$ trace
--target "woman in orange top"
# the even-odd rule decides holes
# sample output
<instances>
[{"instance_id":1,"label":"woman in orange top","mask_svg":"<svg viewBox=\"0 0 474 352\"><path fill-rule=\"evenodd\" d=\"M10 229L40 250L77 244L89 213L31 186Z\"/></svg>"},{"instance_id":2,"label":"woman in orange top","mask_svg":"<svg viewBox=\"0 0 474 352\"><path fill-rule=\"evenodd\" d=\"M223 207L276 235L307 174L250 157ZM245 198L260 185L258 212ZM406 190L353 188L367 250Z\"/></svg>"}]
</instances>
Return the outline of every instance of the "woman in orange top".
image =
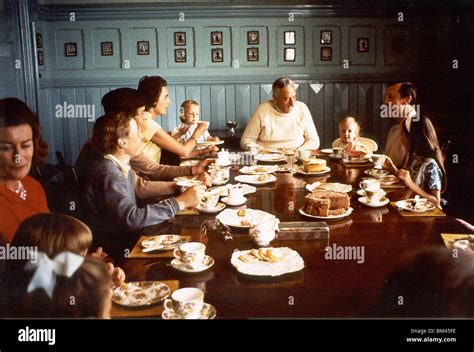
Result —
<instances>
[{"instance_id":1,"label":"woman in orange top","mask_svg":"<svg viewBox=\"0 0 474 352\"><path fill-rule=\"evenodd\" d=\"M28 107L25 103L15 98L0 99L0 243L10 243L20 223L26 218L34 214L42 212L49 212L46 199L45 193L40 183L28 176L33 163L38 163L46 158L48 151L48 146L42 141L38 118Z\"/></svg>"}]
</instances>

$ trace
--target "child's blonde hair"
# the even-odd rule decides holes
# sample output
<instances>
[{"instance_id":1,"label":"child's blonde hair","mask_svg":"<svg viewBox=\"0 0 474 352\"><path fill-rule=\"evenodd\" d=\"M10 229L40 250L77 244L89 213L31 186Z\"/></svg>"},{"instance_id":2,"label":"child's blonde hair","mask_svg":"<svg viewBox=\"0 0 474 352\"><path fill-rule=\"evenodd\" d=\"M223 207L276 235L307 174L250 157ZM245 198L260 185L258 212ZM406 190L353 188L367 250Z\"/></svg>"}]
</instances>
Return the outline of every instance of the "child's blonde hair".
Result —
<instances>
[{"instance_id":1,"label":"child's blonde hair","mask_svg":"<svg viewBox=\"0 0 474 352\"><path fill-rule=\"evenodd\" d=\"M346 123L355 123L356 125L356 136L359 137L360 135L360 125L356 119L354 117L350 116L346 116L340 121L338 126L339 132L340 130L342 125Z\"/></svg>"},{"instance_id":2,"label":"child's blonde hair","mask_svg":"<svg viewBox=\"0 0 474 352\"><path fill-rule=\"evenodd\" d=\"M197 101L193 100L186 100L181 104L180 111L180 118L181 122L185 123L186 121L185 117L184 116L184 112L188 107L192 105L196 105L199 106L199 104Z\"/></svg>"}]
</instances>

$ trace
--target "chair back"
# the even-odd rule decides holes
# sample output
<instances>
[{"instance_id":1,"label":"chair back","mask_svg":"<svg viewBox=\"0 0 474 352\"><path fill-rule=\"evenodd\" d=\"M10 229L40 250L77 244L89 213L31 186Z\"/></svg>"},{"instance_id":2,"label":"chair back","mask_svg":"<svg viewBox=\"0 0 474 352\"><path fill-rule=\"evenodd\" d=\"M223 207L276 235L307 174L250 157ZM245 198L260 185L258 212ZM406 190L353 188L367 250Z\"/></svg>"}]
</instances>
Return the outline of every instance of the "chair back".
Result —
<instances>
[{"instance_id":1,"label":"chair back","mask_svg":"<svg viewBox=\"0 0 474 352\"><path fill-rule=\"evenodd\" d=\"M377 151L378 150L378 146L376 142L373 140L368 138L362 137L358 137L357 140L365 147L373 152ZM336 145L340 144L341 140L342 139L338 138L332 142L332 147L338 146Z\"/></svg>"}]
</instances>

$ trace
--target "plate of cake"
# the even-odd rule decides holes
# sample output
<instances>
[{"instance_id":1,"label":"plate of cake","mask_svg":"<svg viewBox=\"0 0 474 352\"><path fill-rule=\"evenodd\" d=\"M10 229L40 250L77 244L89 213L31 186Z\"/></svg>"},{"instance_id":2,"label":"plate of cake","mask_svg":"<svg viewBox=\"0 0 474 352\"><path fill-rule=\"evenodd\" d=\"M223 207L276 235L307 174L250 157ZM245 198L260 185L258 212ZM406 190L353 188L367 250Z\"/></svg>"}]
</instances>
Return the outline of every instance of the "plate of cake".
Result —
<instances>
[{"instance_id":1,"label":"plate of cake","mask_svg":"<svg viewBox=\"0 0 474 352\"><path fill-rule=\"evenodd\" d=\"M310 175L321 174L329 172L331 170L327 165L326 160L322 159L312 158L302 159L303 163L303 166L298 167L296 171L299 173L306 175Z\"/></svg>"},{"instance_id":2,"label":"plate of cake","mask_svg":"<svg viewBox=\"0 0 474 352\"><path fill-rule=\"evenodd\" d=\"M317 190L305 196L305 202L303 206L299 211L301 215L319 219L337 219L342 218L351 214L353 210L350 206L350 199L347 193L322 190Z\"/></svg>"},{"instance_id":3,"label":"plate of cake","mask_svg":"<svg viewBox=\"0 0 474 352\"><path fill-rule=\"evenodd\" d=\"M239 172L244 174L253 175L265 174L272 173L278 171L279 167L280 166L274 165L257 165L253 166L245 166L240 169Z\"/></svg>"},{"instance_id":4,"label":"plate of cake","mask_svg":"<svg viewBox=\"0 0 474 352\"><path fill-rule=\"evenodd\" d=\"M236 251L232 254L231 263L237 271L243 274L254 276L278 276L302 270L304 267L304 262L301 256L295 251L287 247L282 247L276 248L271 247L267 248L263 248L240 251Z\"/></svg>"},{"instance_id":5,"label":"plate of cake","mask_svg":"<svg viewBox=\"0 0 474 352\"><path fill-rule=\"evenodd\" d=\"M240 175L235 177L235 180L239 182L247 183L252 184L256 184L256 185L274 182L278 179L274 175L270 174L261 174L259 175Z\"/></svg>"},{"instance_id":6,"label":"plate of cake","mask_svg":"<svg viewBox=\"0 0 474 352\"><path fill-rule=\"evenodd\" d=\"M348 184L336 183L327 183L315 182L311 184L307 184L305 188L311 192L315 191L316 190L321 190L339 192L347 193L351 191L352 190L352 186Z\"/></svg>"},{"instance_id":7,"label":"plate of cake","mask_svg":"<svg viewBox=\"0 0 474 352\"><path fill-rule=\"evenodd\" d=\"M226 209L218 214L215 219L219 220L222 224L229 226L243 228L249 228L253 225L261 223L270 219L274 219L276 217L269 213L260 210L250 209Z\"/></svg>"}]
</instances>

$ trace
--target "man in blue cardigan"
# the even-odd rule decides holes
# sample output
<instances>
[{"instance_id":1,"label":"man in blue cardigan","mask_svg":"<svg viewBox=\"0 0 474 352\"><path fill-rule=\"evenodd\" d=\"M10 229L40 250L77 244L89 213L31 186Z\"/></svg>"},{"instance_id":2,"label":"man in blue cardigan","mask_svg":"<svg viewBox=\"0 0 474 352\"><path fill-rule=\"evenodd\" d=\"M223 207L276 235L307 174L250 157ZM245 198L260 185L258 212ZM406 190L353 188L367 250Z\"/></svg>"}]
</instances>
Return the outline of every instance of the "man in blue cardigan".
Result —
<instances>
[{"instance_id":1,"label":"man in blue cardigan","mask_svg":"<svg viewBox=\"0 0 474 352\"><path fill-rule=\"evenodd\" d=\"M141 139L136 121L129 115L121 112L113 112L100 117L95 123L93 130L93 142L103 154L103 157L93 164L89 181L85 188L84 198L85 213L87 220L93 231L95 243L104 247L112 257L127 249L131 250L133 243L137 240L137 236L145 227L158 224L173 218L178 211L195 206L199 203L206 186L191 187L179 196L166 199L154 204L149 204L142 207L138 207L135 191L136 176L129 164L130 158L140 153L140 145Z\"/></svg>"}]
</instances>

